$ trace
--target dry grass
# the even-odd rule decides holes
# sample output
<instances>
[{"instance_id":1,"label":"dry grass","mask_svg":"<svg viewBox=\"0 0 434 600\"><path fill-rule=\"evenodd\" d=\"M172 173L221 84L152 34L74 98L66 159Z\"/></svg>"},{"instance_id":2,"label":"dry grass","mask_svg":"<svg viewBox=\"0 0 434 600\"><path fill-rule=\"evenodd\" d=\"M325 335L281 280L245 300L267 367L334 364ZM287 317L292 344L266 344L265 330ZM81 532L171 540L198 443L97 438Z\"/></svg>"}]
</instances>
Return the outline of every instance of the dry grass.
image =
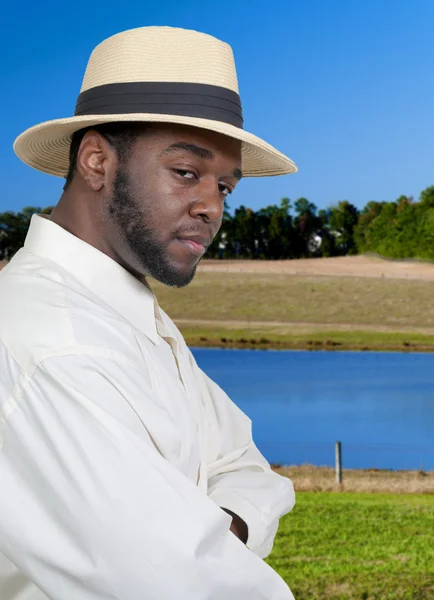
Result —
<instances>
[{"instance_id":1,"label":"dry grass","mask_svg":"<svg viewBox=\"0 0 434 600\"><path fill-rule=\"evenodd\" d=\"M349 492L405 494L434 494L434 472L412 471L358 470L343 469L343 482L340 486L336 481L334 468L318 467L308 465L284 467L274 466L275 470L281 474L287 476L293 481L296 491L323 492Z\"/></svg>"},{"instance_id":2,"label":"dry grass","mask_svg":"<svg viewBox=\"0 0 434 600\"><path fill-rule=\"evenodd\" d=\"M206 320L236 322L276 322L280 329L286 325L291 328L293 323L349 325L360 328L378 326L398 330L405 328L434 329L434 282L413 280L355 277L285 275L269 273L231 273L198 272L192 284L182 289L172 289L153 282L156 294L163 308L176 320Z\"/></svg>"}]
</instances>

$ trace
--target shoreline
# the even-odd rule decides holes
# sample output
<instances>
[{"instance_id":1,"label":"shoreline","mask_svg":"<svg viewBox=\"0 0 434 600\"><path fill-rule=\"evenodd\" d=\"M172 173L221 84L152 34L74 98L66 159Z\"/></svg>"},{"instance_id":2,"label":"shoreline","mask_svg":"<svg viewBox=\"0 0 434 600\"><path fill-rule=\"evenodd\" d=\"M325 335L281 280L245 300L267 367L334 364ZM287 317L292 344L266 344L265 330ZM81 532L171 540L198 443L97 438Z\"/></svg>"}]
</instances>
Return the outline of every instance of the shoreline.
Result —
<instances>
[{"instance_id":1,"label":"shoreline","mask_svg":"<svg viewBox=\"0 0 434 600\"><path fill-rule=\"evenodd\" d=\"M318 339L313 339L305 341L295 340L273 340L265 337L257 339L252 337L248 339L243 337L235 339L230 337L209 337L202 335L188 334L184 336L188 347L205 348L229 349L264 350L293 350L316 351L327 351L331 352L342 351L367 352L395 352L418 353L434 353L434 343L403 342L391 343L392 342L378 343L367 342L365 343L356 343L341 341L337 341L332 338L324 340Z\"/></svg>"}]
</instances>

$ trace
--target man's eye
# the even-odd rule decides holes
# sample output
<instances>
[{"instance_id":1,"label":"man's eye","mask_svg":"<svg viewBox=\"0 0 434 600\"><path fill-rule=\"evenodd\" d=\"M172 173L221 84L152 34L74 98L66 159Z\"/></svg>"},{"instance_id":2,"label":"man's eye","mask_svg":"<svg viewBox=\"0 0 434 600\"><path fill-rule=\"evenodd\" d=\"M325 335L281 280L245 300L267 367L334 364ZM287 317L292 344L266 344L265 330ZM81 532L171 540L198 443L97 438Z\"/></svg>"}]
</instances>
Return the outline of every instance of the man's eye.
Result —
<instances>
[{"instance_id":1,"label":"man's eye","mask_svg":"<svg viewBox=\"0 0 434 600\"><path fill-rule=\"evenodd\" d=\"M196 177L194 173L190 171L186 170L178 169L174 169L175 172L182 177L186 179L193 179Z\"/></svg>"},{"instance_id":2,"label":"man's eye","mask_svg":"<svg viewBox=\"0 0 434 600\"><path fill-rule=\"evenodd\" d=\"M223 195L227 196L231 194L233 190L225 184L219 184L219 190Z\"/></svg>"}]
</instances>

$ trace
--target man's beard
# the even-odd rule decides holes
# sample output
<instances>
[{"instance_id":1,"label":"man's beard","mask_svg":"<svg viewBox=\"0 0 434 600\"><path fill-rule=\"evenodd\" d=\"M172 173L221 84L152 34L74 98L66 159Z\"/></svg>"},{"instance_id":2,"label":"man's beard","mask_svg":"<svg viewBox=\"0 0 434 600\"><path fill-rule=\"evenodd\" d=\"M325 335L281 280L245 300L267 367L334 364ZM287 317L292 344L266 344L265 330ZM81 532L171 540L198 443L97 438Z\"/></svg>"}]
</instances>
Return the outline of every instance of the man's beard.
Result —
<instances>
[{"instance_id":1,"label":"man's beard","mask_svg":"<svg viewBox=\"0 0 434 600\"><path fill-rule=\"evenodd\" d=\"M187 274L175 268L170 262L163 244L159 242L153 229L145 224L152 222L151 213L141 207L136 199L129 177L124 168L120 165L115 180L113 194L108 203L108 210L110 217L115 223L128 245L130 250L142 266L147 274L166 285L174 287L184 287L192 281L196 271L196 264Z\"/></svg>"}]
</instances>

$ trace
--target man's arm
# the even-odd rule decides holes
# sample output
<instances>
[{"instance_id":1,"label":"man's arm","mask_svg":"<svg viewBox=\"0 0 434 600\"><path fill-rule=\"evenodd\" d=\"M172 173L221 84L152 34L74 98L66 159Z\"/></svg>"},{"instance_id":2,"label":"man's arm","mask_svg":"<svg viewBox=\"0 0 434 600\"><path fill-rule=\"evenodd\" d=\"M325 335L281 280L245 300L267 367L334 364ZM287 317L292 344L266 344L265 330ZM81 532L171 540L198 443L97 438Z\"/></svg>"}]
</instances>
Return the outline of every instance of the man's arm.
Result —
<instances>
[{"instance_id":1,"label":"man's arm","mask_svg":"<svg viewBox=\"0 0 434 600\"><path fill-rule=\"evenodd\" d=\"M0 451L0 550L52 600L136 600L143 598L150 600L219 600L223 598L242 600L292 600L292 595L285 583L272 569L251 552L229 531L230 519L218 506L163 457L133 408L137 398L152 410L158 402L145 382L139 388L132 383L138 374L126 364L120 365L104 357L69 355L45 359L29 380L16 388L3 430L3 445ZM162 424L164 429L164 407L160 407ZM118 385L122 373L124 386Z\"/></svg>"},{"instance_id":2,"label":"man's arm","mask_svg":"<svg viewBox=\"0 0 434 600\"><path fill-rule=\"evenodd\" d=\"M246 523L237 515L228 509L223 508L224 511L231 516L232 519L230 527L230 531L235 535L246 545L248 538L248 528Z\"/></svg>"},{"instance_id":3,"label":"man's arm","mask_svg":"<svg viewBox=\"0 0 434 600\"><path fill-rule=\"evenodd\" d=\"M248 536L246 544L249 548L263 558L271 552L280 517L293 509L295 497L292 481L272 471L268 463L253 443L251 433L251 421L228 397L218 385L199 369L191 352L190 359L200 390L202 399L207 415L208 430L207 439L209 443L208 454L208 494L219 506L240 518L246 525Z\"/></svg>"}]
</instances>

